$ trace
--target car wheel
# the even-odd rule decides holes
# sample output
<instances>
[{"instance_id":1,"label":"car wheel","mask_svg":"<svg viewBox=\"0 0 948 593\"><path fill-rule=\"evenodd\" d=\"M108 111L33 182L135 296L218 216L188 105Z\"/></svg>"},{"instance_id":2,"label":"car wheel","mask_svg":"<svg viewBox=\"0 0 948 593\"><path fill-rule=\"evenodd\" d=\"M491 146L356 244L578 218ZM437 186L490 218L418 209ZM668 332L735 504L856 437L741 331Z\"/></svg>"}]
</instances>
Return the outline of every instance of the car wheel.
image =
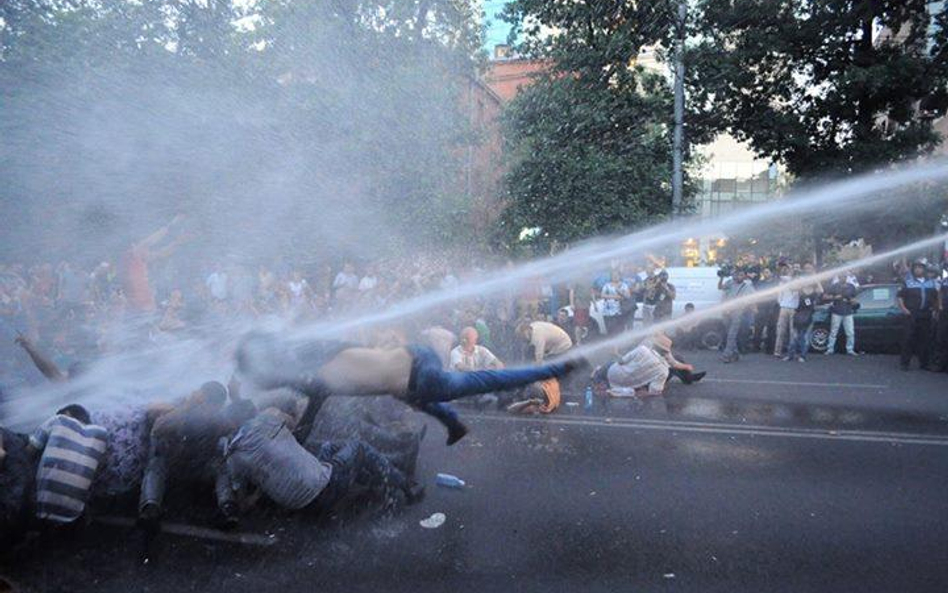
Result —
<instances>
[{"instance_id":1,"label":"car wheel","mask_svg":"<svg viewBox=\"0 0 948 593\"><path fill-rule=\"evenodd\" d=\"M830 331L828 327L822 326L813 327L809 345L811 350L818 352L825 352L828 347L829 335Z\"/></svg>"}]
</instances>

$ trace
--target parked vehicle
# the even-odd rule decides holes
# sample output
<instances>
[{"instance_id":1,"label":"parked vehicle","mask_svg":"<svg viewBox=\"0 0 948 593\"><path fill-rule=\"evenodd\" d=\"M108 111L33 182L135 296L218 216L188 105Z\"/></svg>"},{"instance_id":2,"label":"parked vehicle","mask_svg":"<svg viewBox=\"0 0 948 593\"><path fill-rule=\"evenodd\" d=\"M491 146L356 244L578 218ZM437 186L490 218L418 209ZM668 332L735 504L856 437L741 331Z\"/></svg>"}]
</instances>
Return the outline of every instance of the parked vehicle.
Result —
<instances>
[{"instance_id":1,"label":"parked vehicle","mask_svg":"<svg viewBox=\"0 0 948 593\"><path fill-rule=\"evenodd\" d=\"M897 304L898 284L874 284L860 287L856 296L859 307L854 314L854 321L857 349L864 351L883 352L898 352L903 314ZM831 318L828 305L824 305L815 310L813 331L811 336L810 347L814 351L823 352L827 350L830 332ZM843 329L840 328L836 346L837 351L843 351L845 340Z\"/></svg>"},{"instance_id":2,"label":"parked vehicle","mask_svg":"<svg viewBox=\"0 0 948 593\"><path fill-rule=\"evenodd\" d=\"M671 284L675 286L676 296L673 306L673 317L679 316L683 311L686 303L693 303L697 312L721 303L722 294L717 287L719 278L717 267L671 267L666 269ZM699 324L700 340L703 346L710 349L715 349L724 341L726 329L723 319L719 318L705 319ZM602 336L606 333L605 324L601 311L603 307L602 300L594 302L590 310L590 316ZM642 307L640 302L635 317L637 327L642 321ZM568 314L572 316L572 312L568 307Z\"/></svg>"}]
</instances>

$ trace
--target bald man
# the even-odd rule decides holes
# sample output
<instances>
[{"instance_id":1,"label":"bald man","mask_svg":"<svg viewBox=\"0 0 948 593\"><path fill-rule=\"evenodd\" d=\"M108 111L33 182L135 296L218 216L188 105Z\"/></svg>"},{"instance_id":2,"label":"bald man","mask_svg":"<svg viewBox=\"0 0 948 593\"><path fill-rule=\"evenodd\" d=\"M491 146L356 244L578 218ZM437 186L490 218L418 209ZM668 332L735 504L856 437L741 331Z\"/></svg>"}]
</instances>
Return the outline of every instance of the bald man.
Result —
<instances>
[{"instance_id":1,"label":"bald man","mask_svg":"<svg viewBox=\"0 0 948 593\"><path fill-rule=\"evenodd\" d=\"M478 344L479 334L474 327L466 327L460 331L460 344L451 351L449 368L453 371L467 372L479 370L504 368L503 363L487 348Z\"/></svg>"}]
</instances>

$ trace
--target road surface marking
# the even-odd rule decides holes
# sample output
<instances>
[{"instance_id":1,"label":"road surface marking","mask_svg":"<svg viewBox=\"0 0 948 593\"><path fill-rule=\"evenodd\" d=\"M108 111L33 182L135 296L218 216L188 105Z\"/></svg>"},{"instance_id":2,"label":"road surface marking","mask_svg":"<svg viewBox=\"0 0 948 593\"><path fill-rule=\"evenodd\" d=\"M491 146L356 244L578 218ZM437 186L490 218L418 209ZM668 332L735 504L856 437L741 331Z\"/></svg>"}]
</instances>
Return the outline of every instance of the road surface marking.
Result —
<instances>
[{"instance_id":1,"label":"road surface marking","mask_svg":"<svg viewBox=\"0 0 948 593\"><path fill-rule=\"evenodd\" d=\"M725 383L756 384L819 387L857 389L888 389L890 385L869 384L837 383L804 382L792 381L769 380L739 379L705 378L702 382Z\"/></svg>"},{"instance_id":2,"label":"road surface marking","mask_svg":"<svg viewBox=\"0 0 948 593\"><path fill-rule=\"evenodd\" d=\"M599 417L579 418L562 417L552 418L548 417L536 418L520 416L482 415L471 418L512 422L621 428L707 434L716 434L815 439L822 440L891 443L938 446L948 446L948 436L928 434L914 435L910 433L899 433L819 429L797 429L748 425L650 420L603 418Z\"/></svg>"}]
</instances>

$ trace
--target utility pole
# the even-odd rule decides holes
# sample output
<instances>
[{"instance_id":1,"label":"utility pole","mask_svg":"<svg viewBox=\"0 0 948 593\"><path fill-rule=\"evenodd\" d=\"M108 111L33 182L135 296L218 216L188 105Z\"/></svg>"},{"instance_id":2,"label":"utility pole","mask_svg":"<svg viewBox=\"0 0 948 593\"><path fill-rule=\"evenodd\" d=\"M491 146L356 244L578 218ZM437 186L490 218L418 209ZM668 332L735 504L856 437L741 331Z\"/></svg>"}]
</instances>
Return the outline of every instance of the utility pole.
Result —
<instances>
[{"instance_id":1,"label":"utility pole","mask_svg":"<svg viewBox=\"0 0 948 593\"><path fill-rule=\"evenodd\" d=\"M687 11L687 0L678 0L678 17L676 25L675 68L674 93L674 121L673 144L672 215L677 216L681 214L683 190L683 153L682 155L684 108L684 85L685 69L683 60Z\"/></svg>"}]
</instances>

